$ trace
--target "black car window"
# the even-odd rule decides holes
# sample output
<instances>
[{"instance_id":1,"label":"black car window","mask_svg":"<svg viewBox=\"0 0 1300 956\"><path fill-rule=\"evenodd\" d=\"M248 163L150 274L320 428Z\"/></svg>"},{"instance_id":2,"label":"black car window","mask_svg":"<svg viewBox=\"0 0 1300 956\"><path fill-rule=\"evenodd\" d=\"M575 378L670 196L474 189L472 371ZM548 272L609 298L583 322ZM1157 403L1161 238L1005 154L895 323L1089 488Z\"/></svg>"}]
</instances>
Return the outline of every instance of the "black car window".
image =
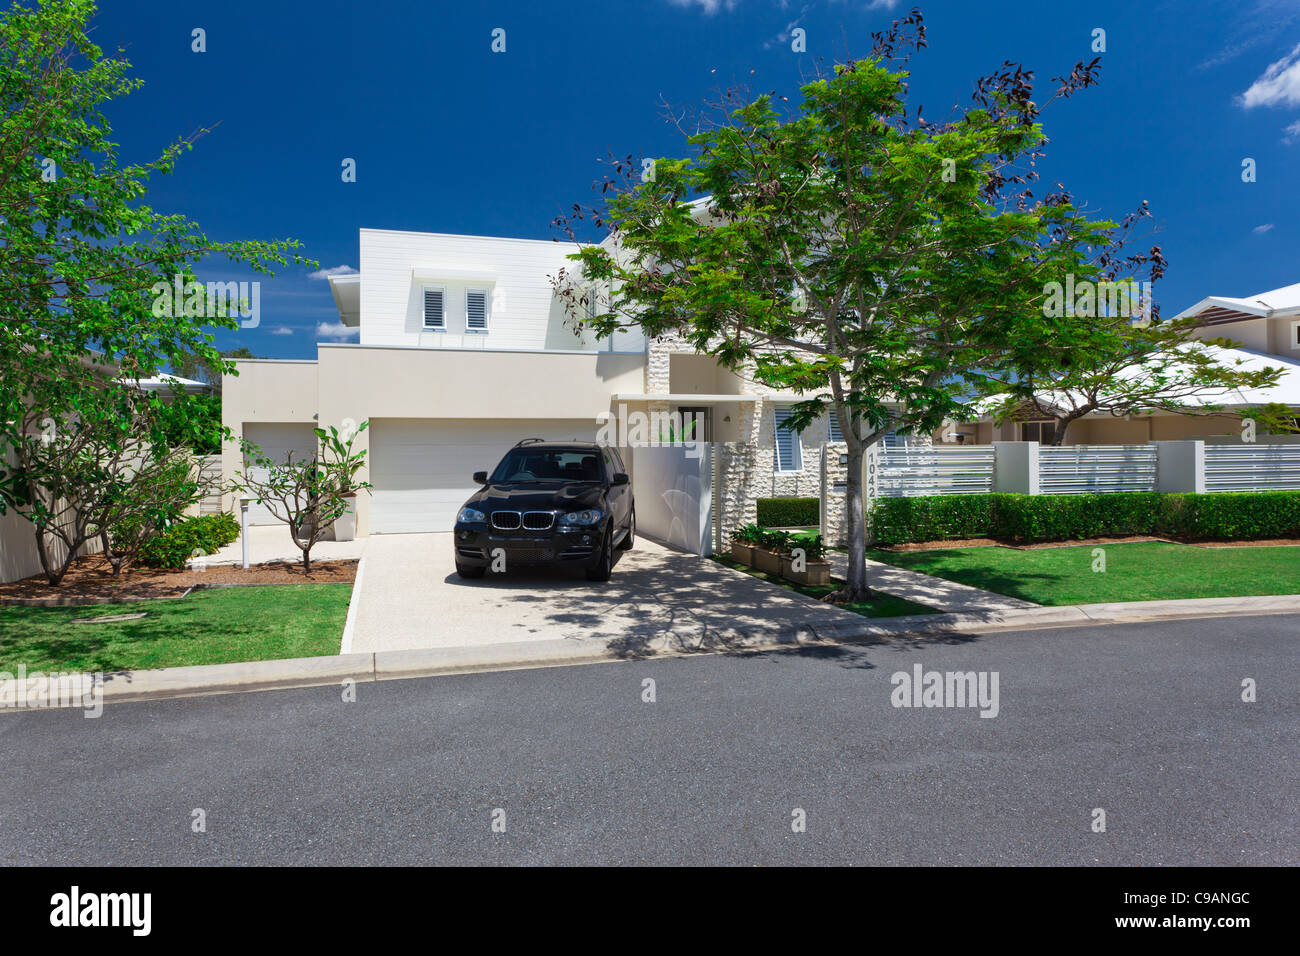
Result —
<instances>
[{"instance_id":1,"label":"black car window","mask_svg":"<svg viewBox=\"0 0 1300 956\"><path fill-rule=\"evenodd\" d=\"M533 447L512 449L502 460L490 477L491 483L532 482L564 482L568 481L597 482L601 480L598 457L588 450L578 449L550 450Z\"/></svg>"}]
</instances>

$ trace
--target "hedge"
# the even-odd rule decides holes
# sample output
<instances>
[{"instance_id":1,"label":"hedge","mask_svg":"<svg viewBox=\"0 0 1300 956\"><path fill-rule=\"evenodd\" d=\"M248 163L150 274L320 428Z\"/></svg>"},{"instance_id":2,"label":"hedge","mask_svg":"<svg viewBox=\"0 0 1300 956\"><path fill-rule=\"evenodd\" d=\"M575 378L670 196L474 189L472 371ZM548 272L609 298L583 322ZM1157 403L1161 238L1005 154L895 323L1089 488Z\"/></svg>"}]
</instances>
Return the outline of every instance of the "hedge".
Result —
<instances>
[{"instance_id":1,"label":"hedge","mask_svg":"<svg viewBox=\"0 0 1300 956\"><path fill-rule=\"evenodd\" d=\"M1196 494L1186 493L1133 493L1029 496L1012 494L959 495L876 499L870 517L875 542L884 545L926 541L982 537L1019 542L1064 541L1090 538L1147 535L1192 540L1240 540L1300 537L1300 491Z\"/></svg>"},{"instance_id":2,"label":"hedge","mask_svg":"<svg viewBox=\"0 0 1300 956\"><path fill-rule=\"evenodd\" d=\"M140 563L150 566L177 569L184 568L187 561L196 554L210 554L238 539L240 532L239 524L231 513L223 513L215 515L192 517L176 523L147 542L140 551Z\"/></svg>"},{"instance_id":3,"label":"hedge","mask_svg":"<svg viewBox=\"0 0 1300 956\"><path fill-rule=\"evenodd\" d=\"M801 527L818 526L820 522L820 503L817 497L778 497L778 498L757 498L757 524L762 527Z\"/></svg>"}]
</instances>

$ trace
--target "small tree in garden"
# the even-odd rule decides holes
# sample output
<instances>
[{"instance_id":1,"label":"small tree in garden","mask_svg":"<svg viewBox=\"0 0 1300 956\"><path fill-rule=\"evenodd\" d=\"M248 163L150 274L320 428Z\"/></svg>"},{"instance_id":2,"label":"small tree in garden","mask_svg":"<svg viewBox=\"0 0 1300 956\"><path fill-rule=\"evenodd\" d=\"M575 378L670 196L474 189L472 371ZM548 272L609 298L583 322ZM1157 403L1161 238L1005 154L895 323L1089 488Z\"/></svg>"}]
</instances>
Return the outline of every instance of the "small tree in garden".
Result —
<instances>
[{"instance_id":1,"label":"small tree in garden","mask_svg":"<svg viewBox=\"0 0 1300 956\"><path fill-rule=\"evenodd\" d=\"M926 44L921 15L916 11L878 35L870 58L840 64L805 83L797 108L773 93L730 92L691 125L674 116L694 155L654 161L652 175L628 158L601 186L603 208L591 212L596 227L611 229L611 243L585 246L572 256L579 267L554 279L573 321L605 336L637 324L650 336L675 335L730 368L749 368L760 382L805 396L790 420L799 429L830 410L847 443L849 560L846 586L831 599L851 602L867 598L862 468L865 452L891 431L932 431L999 384L1006 367L1008 347L1041 321L1046 284L1062 275L1095 276L1106 266L1134 269L1147 257L1117 257L1112 223L1089 220L1062 190L1036 197L1030 188L1047 140L1038 122L1032 73L1010 63L976 83L972 106L933 123L908 106L907 55ZM1095 83L1098 60L1056 79L1052 101ZM1085 330L1062 322L1054 327L1056 355ZM577 208L556 222L572 238L588 214Z\"/></svg>"},{"instance_id":2,"label":"small tree in garden","mask_svg":"<svg viewBox=\"0 0 1300 956\"><path fill-rule=\"evenodd\" d=\"M0 471L0 507L10 507L32 524L42 568L50 585L58 586L87 543L102 540L116 573L126 566L149 536L191 504L202 493L188 448L169 448L157 440L156 422L150 414L153 398L132 388L101 382L94 389L83 388L75 413L56 417L43 411L38 403L26 409L23 418L14 426L10 446L13 465Z\"/></svg>"},{"instance_id":3,"label":"small tree in garden","mask_svg":"<svg viewBox=\"0 0 1300 956\"><path fill-rule=\"evenodd\" d=\"M103 553L117 576L137 560L143 548L170 524L180 517L189 506L212 491L211 483L202 478L188 448L182 447L168 449L155 445L153 453L138 470L119 486L101 535Z\"/></svg>"},{"instance_id":4,"label":"small tree in garden","mask_svg":"<svg viewBox=\"0 0 1300 956\"><path fill-rule=\"evenodd\" d=\"M302 552L304 571L311 573L310 553L313 546L324 537L336 520L348 512L357 492L371 489L369 483L357 481L356 476L365 463L365 451L354 452L352 448L357 434L369 426L364 421L356 430L314 429L319 445L310 460L296 462L291 452L282 463L272 460L254 443L241 439L241 445L249 470L236 474L234 490L252 496L278 520L287 524L295 544Z\"/></svg>"}]
</instances>

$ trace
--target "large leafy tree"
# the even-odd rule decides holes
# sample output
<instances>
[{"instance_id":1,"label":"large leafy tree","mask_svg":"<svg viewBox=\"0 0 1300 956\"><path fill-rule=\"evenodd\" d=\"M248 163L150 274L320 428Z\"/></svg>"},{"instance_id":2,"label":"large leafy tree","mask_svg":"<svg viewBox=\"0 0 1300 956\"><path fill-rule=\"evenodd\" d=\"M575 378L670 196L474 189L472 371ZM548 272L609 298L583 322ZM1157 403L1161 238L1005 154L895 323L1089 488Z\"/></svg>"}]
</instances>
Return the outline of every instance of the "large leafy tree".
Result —
<instances>
[{"instance_id":1,"label":"large leafy tree","mask_svg":"<svg viewBox=\"0 0 1300 956\"><path fill-rule=\"evenodd\" d=\"M891 431L932 431L1003 380L1008 345L1041 319L1045 284L1067 273L1088 277L1102 271L1099 250L1113 248L1115 224L1089 220L1061 192L1035 198L1030 188L1046 143L1032 96L1033 74L1011 64L977 83L973 104L936 123L908 108L907 56L924 45L924 27L916 11L876 37L871 57L836 65L801 87L801 101L792 106L782 97L732 90L687 132L691 156L657 160L643 182L641 165L624 161L602 185L602 206L591 213L613 240L575 252L576 266L554 280L574 316L603 335L636 323L652 336L675 335L733 368L749 367L761 382L806 396L795 408L796 428L831 410L849 447L847 506L850 553L847 585L832 599L859 600L870 594L866 579L862 465L865 452ZM1095 81L1096 60L1058 78L1051 98L1066 97ZM596 316L581 318L592 288L602 289ZM580 208L558 223L575 237ZM1080 332L1065 323L1056 330L1061 342Z\"/></svg>"},{"instance_id":2,"label":"large leafy tree","mask_svg":"<svg viewBox=\"0 0 1300 956\"><path fill-rule=\"evenodd\" d=\"M93 0L42 0L37 4L18 2L0 16L0 342L0 450L9 462L29 435L30 409L65 435L82 426L97 435L130 432L140 410L113 393L109 383L148 377L196 357L215 371L230 365L214 348L215 329L238 327L238 318L227 309L196 315L183 308L156 308L155 285L196 282L195 268L208 257L219 257L264 274L291 261L303 263L296 241L215 241L183 214L159 212L145 201L150 176L170 173L196 137L175 140L153 162L121 164L104 109L108 103L139 88L124 57L107 55L88 38ZM9 504L30 515L35 475L8 470L0 480L0 509ZM180 395L171 411L172 429L190 407L200 417L209 413Z\"/></svg>"}]
</instances>

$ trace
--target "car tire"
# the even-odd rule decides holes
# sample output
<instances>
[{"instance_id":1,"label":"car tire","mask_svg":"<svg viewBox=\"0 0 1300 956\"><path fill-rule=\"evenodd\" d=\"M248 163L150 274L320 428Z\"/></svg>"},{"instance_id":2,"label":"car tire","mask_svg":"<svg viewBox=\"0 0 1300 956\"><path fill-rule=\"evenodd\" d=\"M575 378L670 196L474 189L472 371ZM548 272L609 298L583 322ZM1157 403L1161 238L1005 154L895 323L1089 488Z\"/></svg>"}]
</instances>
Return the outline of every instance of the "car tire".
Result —
<instances>
[{"instance_id":1,"label":"car tire","mask_svg":"<svg viewBox=\"0 0 1300 956\"><path fill-rule=\"evenodd\" d=\"M634 508L630 513L628 529L627 534L620 543L619 548L620 551L628 551L633 548L635 541L635 512Z\"/></svg>"},{"instance_id":2,"label":"car tire","mask_svg":"<svg viewBox=\"0 0 1300 956\"><path fill-rule=\"evenodd\" d=\"M613 561L612 528L605 536L597 563L594 567L589 567L586 571L586 576L589 581L606 582L611 578Z\"/></svg>"},{"instance_id":3,"label":"car tire","mask_svg":"<svg viewBox=\"0 0 1300 956\"><path fill-rule=\"evenodd\" d=\"M475 579L482 578L486 571L486 566L476 566L466 565L456 562L456 568L457 574L464 579Z\"/></svg>"}]
</instances>

